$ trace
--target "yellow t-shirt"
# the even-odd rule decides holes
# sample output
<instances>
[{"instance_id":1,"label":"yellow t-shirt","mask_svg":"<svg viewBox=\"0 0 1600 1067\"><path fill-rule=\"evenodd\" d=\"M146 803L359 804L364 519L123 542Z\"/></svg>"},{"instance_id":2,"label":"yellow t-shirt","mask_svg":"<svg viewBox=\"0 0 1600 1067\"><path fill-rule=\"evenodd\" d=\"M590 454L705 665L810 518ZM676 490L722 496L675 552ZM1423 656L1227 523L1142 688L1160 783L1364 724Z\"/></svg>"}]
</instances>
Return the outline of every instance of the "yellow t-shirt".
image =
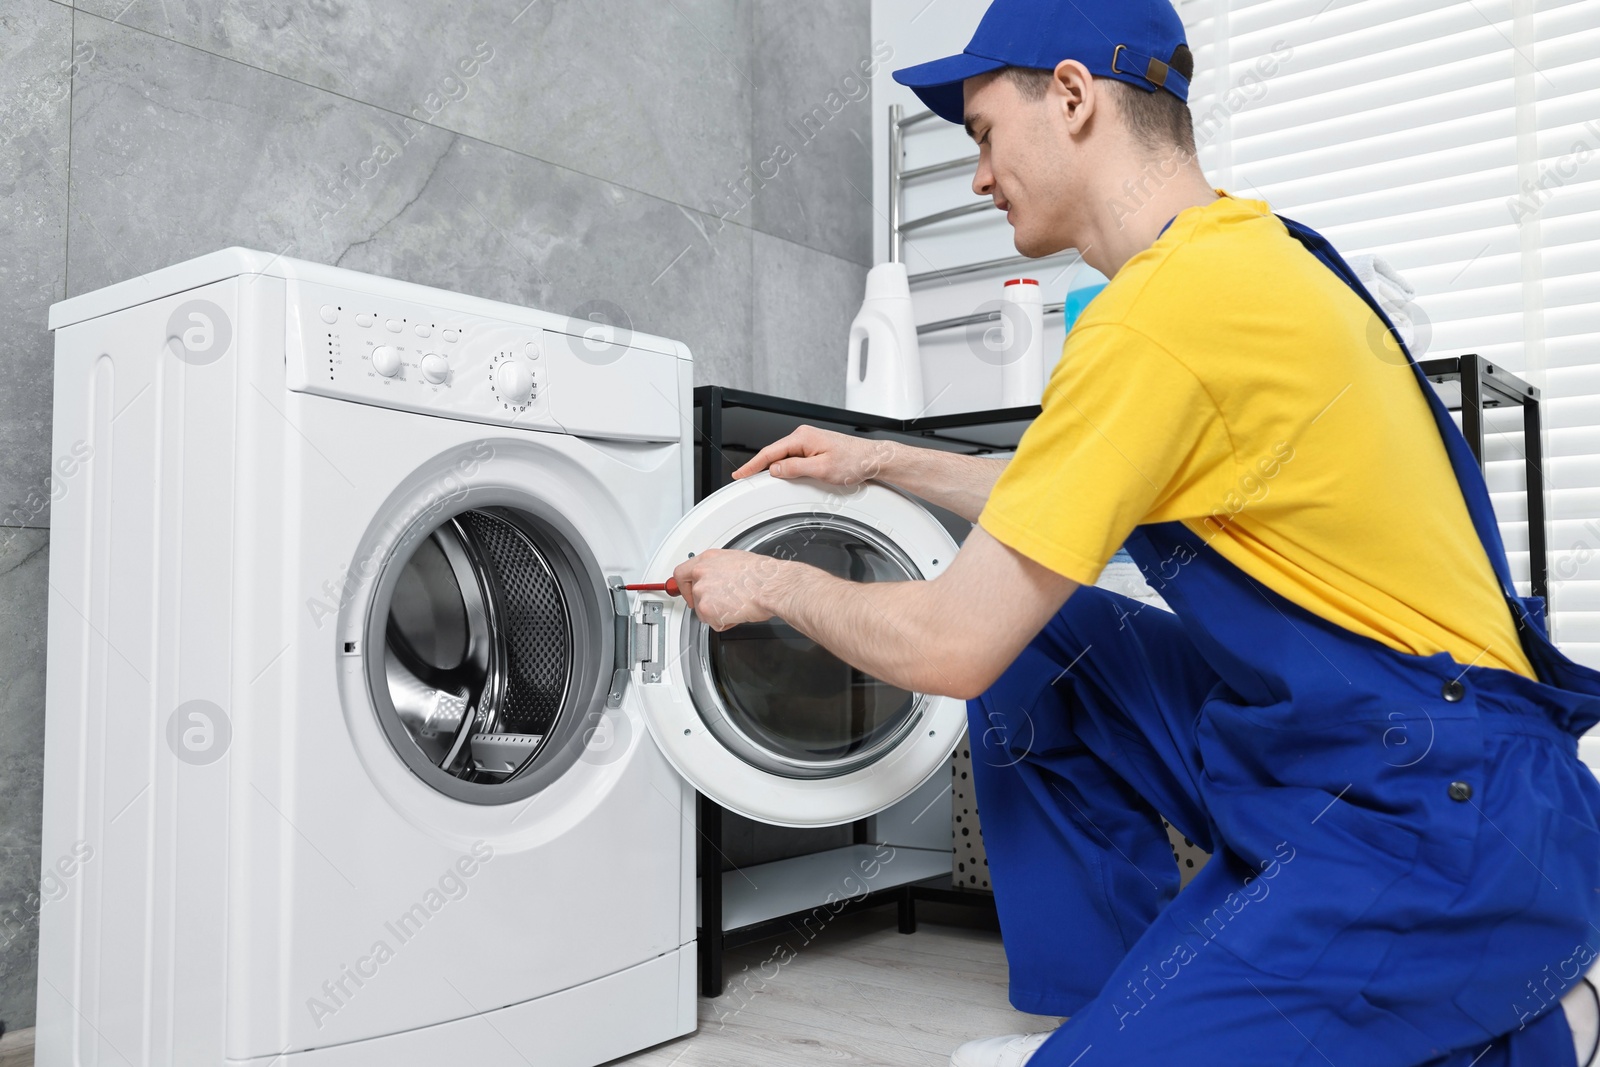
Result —
<instances>
[{"instance_id":1,"label":"yellow t-shirt","mask_svg":"<svg viewBox=\"0 0 1600 1067\"><path fill-rule=\"evenodd\" d=\"M1424 397L1398 348L1367 305L1291 236L1265 202L1224 197L1184 211L1154 245L1129 260L1073 327L1047 389L1042 414L1028 430L979 518L984 529L1017 551L1078 583L1091 584L1135 525L1179 521L1246 574L1292 602L1338 625L1413 655L1448 652L1456 661L1534 674L1467 510Z\"/></svg>"}]
</instances>

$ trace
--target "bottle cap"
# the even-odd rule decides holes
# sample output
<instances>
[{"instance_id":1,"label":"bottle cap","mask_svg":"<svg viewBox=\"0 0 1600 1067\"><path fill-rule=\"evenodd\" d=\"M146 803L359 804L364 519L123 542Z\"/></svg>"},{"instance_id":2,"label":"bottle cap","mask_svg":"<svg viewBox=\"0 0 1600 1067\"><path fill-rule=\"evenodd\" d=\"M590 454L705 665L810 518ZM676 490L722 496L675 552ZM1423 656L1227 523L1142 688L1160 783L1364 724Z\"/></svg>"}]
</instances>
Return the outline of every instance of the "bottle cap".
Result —
<instances>
[{"instance_id":1,"label":"bottle cap","mask_svg":"<svg viewBox=\"0 0 1600 1067\"><path fill-rule=\"evenodd\" d=\"M1008 280L1003 284L1008 287L1013 285L1024 284L1038 286L1039 282L1034 279L1021 278Z\"/></svg>"},{"instance_id":2,"label":"bottle cap","mask_svg":"<svg viewBox=\"0 0 1600 1067\"><path fill-rule=\"evenodd\" d=\"M906 265L902 263L883 263L872 267L867 274L865 293L866 299L910 299L909 278Z\"/></svg>"}]
</instances>

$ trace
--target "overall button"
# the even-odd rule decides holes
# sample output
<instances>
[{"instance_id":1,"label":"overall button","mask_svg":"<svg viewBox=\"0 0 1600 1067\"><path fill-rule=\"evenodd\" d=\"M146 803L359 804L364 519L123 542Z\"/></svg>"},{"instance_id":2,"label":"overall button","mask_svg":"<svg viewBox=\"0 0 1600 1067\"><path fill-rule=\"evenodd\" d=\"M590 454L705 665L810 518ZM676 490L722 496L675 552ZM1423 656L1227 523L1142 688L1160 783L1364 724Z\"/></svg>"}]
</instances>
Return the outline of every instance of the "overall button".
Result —
<instances>
[{"instance_id":1,"label":"overall button","mask_svg":"<svg viewBox=\"0 0 1600 1067\"><path fill-rule=\"evenodd\" d=\"M417 324L414 328L417 336L425 339L431 337L432 333L431 327L425 324Z\"/></svg>"},{"instance_id":2,"label":"overall button","mask_svg":"<svg viewBox=\"0 0 1600 1067\"><path fill-rule=\"evenodd\" d=\"M323 305L320 309L320 316L323 321L328 324L333 324L337 323L339 316L339 312L337 308L331 305Z\"/></svg>"},{"instance_id":3,"label":"overall button","mask_svg":"<svg viewBox=\"0 0 1600 1067\"><path fill-rule=\"evenodd\" d=\"M1448 788L1448 795L1453 801L1464 802L1471 799L1474 792L1468 783L1460 781L1451 782Z\"/></svg>"},{"instance_id":4,"label":"overall button","mask_svg":"<svg viewBox=\"0 0 1600 1067\"><path fill-rule=\"evenodd\" d=\"M358 326L365 328L369 328L374 325L375 319L373 314L364 312L356 314L355 319Z\"/></svg>"},{"instance_id":5,"label":"overall button","mask_svg":"<svg viewBox=\"0 0 1600 1067\"><path fill-rule=\"evenodd\" d=\"M1465 685L1458 679L1452 679L1445 684L1442 690L1442 696L1448 702L1455 703L1459 702L1464 698L1466 691Z\"/></svg>"},{"instance_id":6,"label":"overall button","mask_svg":"<svg viewBox=\"0 0 1600 1067\"><path fill-rule=\"evenodd\" d=\"M387 330L392 333L400 333L404 327L400 320L388 319L385 325Z\"/></svg>"}]
</instances>

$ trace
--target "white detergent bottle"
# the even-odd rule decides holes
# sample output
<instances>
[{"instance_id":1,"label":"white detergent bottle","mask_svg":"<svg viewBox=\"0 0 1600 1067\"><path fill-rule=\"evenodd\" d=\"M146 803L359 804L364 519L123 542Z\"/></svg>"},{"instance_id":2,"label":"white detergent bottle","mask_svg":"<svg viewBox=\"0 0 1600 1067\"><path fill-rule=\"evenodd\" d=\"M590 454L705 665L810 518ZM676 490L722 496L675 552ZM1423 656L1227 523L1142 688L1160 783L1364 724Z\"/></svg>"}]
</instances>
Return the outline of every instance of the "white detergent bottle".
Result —
<instances>
[{"instance_id":1,"label":"white detergent bottle","mask_svg":"<svg viewBox=\"0 0 1600 1067\"><path fill-rule=\"evenodd\" d=\"M872 268L867 275L865 301L850 327L845 405L848 409L895 418L915 418L923 413L924 403L920 357L907 272L904 263L885 263Z\"/></svg>"},{"instance_id":2,"label":"white detergent bottle","mask_svg":"<svg viewBox=\"0 0 1600 1067\"><path fill-rule=\"evenodd\" d=\"M1005 282L1001 314L1004 333L1005 352L1001 370L1001 407L1007 408L1039 405L1042 399L1045 380L1043 357L1043 307L1042 294L1038 281L1031 279L1014 279Z\"/></svg>"}]
</instances>

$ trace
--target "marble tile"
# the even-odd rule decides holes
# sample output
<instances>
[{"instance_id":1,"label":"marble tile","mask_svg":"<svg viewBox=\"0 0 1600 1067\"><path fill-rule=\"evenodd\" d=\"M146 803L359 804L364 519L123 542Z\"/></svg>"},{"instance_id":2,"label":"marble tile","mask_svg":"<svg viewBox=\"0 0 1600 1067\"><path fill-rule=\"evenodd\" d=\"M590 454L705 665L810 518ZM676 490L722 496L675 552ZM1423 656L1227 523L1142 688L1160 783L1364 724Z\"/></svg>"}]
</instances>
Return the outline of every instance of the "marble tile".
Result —
<instances>
[{"instance_id":1,"label":"marble tile","mask_svg":"<svg viewBox=\"0 0 1600 1067\"><path fill-rule=\"evenodd\" d=\"M752 320L754 389L762 392L829 405L843 406L848 329L863 300L867 267L757 232L753 245L754 285Z\"/></svg>"},{"instance_id":2,"label":"marble tile","mask_svg":"<svg viewBox=\"0 0 1600 1067\"><path fill-rule=\"evenodd\" d=\"M733 225L716 231L713 220L673 205L468 139L458 137L434 174L434 180L396 223L339 256L337 265L575 315L591 304L607 321L683 341L695 355L697 383L750 387L749 329L751 233Z\"/></svg>"},{"instance_id":3,"label":"marble tile","mask_svg":"<svg viewBox=\"0 0 1600 1067\"><path fill-rule=\"evenodd\" d=\"M330 259L398 215L424 186L453 139L449 133L419 124L409 126L385 112L137 31L95 19L78 19L78 38L96 50L95 76L82 78L73 98L73 207L68 278L74 295L233 243L313 259Z\"/></svg>"},{"instance_id":4,"label":"marble tile","mask_svg":"<svg viewBox=\"0 0 1600 1067\"><path fill-rule=\"evenodd\" d=\"M708 207L710 191L737 176L747 159L750 134L750 11L746 0L397 0L132 0L78 0L78 8L182 42L299 81L697 208Z\"/></svg>"},{"instance_id":5,"label":"marble tile","mask_svg":"<svg viewBox=\"0 0 1600 1067\"><path fill-rule=\"evenodd\" d=\"M873 45L870 27L870 5L854 0L808 0L804 3L755 0L753 18L755 94L749 204L737 218L765 232L865 265L872 265L872 173L870 73L893 56L888 44ZM723 211L741 206L739 189L723 193Z\"/></svg>"},{"instance_id":6,"label":"marble tile","mask_svg":"<svg viewBox=\"0 0 1600 1067\"><path fill-rule=\"evenodd\" d=\"M0 205L0 244L7 252L0 260L0 319L8 326L0 340L0 525L45 527L48 523L48 488L53 354L46 326L48 305L63 296L65 279L69 100L74 62L71 10L46 0L13 0L0 9Z\"/></svg>"},{"instance_id":7,"label":"marble tile","mask_svg":"<svg viewBox=\"0 0 1600 1067\"><path fill-rule=\"evenodd\" d=\"M404 123L384 111L124 27L87 19L78 29L97 49L101 73L75 97L70 289L76 293L233 243L569 314L587 301L609 301L632 328L681 339L695 352L702 380L749 387L750 233L665 201L435 127Z\"/></svg>"},{"instance_id":8,"label":"marble tile","mask_svg":"<svg viewBox=\"0 0 1600 1067\"><path fill-rule=\"evenodd\" d=\"M13 1029L32 1025L35 999L40 830L44 727L45 639L48 563L48 531L11 528L0 530L0 680L0 813L0 1019Z\"/></svg>"}]
</instances>

